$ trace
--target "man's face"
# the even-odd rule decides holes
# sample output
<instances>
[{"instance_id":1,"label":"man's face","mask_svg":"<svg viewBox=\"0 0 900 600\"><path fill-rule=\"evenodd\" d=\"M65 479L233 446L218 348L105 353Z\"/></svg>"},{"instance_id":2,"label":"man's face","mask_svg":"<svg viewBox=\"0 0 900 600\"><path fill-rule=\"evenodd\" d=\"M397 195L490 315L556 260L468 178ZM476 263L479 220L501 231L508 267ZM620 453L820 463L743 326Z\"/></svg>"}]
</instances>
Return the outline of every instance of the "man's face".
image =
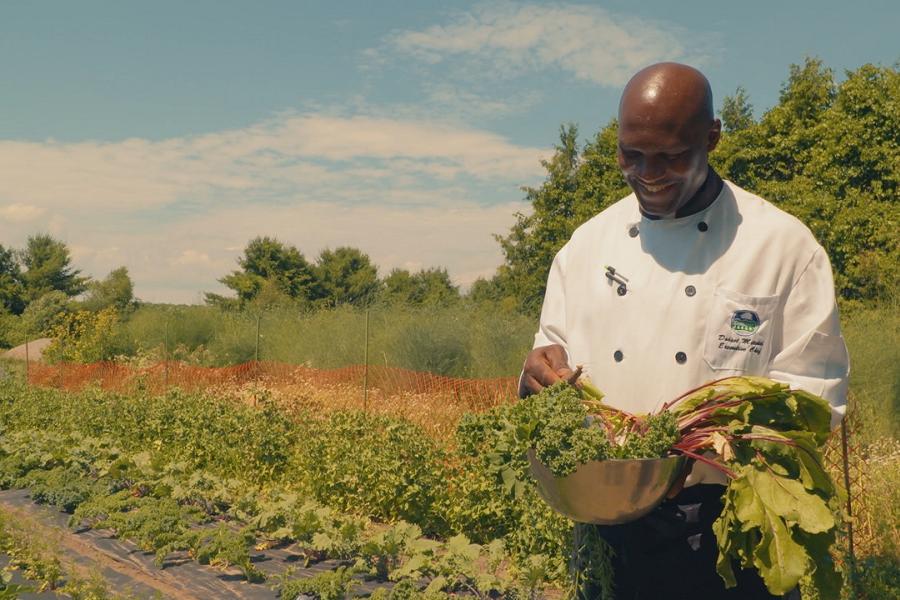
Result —
<instances>
[{"instance_id":1,"label":"man's face","mask_svg":"<svg viewBox=\"0 0 900 600\"><path fill-rule=\"evenodd\" d=\"M718 122L707 123L687 122L679 123L674 119L647 111L629 114L627 109L622 113L619 126L617 160L626 180L637 196L642 212L653 217L671 217L692 198L705 181L708 170L708 154L715 147L719 137Z\"/></svg>"}]
</instances>

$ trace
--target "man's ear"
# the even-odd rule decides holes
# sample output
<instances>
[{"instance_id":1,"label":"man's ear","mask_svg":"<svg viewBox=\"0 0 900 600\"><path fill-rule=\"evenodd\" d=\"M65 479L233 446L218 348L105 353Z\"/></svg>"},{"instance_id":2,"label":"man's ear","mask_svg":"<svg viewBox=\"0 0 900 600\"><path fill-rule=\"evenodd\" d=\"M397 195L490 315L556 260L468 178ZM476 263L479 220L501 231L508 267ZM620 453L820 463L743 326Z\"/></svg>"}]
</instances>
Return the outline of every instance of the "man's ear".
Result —
<instances>
[{"instance_id":1,"label":"man's ear","mask_svg":"<svg viewBox=\"0 0 900 600\"><path fill-rule=\"evenodd\" d=\"M721 121L715 118L708 133L707 146L707 152L712 152L716 148L721 136Z\"/></svg>"}]
</instances>

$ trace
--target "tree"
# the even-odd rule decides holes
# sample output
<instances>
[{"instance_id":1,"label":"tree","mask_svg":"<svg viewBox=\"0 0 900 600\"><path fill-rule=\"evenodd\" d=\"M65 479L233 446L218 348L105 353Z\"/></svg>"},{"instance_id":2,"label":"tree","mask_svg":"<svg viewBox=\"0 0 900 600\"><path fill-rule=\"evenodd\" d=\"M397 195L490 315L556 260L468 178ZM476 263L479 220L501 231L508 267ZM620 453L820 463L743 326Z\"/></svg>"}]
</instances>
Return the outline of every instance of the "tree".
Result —
<instances>
[{"instance_id":1,"label":"tree","mask_svg":"<svg viewBox=\"0 0 900 600\"><path fill-rule=\"evenodd\" d=\"M0 244L0 311L4 310L13 314L21 314L25 307L25 291L20 268L13 250L6 249Z\"/></svg>"},{"instance_id":2,"label":"tree","mask_svg":"<svg viewBox=\"0 0 900 600\"><path fill-rule=\"evenodd\" d=\"M459 288L453 284L446 268L431 268L418 271L413 277L417 287L417 294L416 299L419 304L425 306L448 306L460 300Z\"/></svg>"},{"instance_id":3,"label":"tree","mask_svg":"<svg viewBox=\"0 0 900 600\"><path fill-rule=\"evenodd\" d=\"M381 300L387 303L414 306L448 306L460 300L459 288L453 284L446 269L442 268L430 268L421 270L414 274L404 269L393 269L389 275L383 280L379 296Z\"/></svg>"},{"instance_id":4,"label":"tree","mask_svg":"<svg viewBox=\"0 0 900 600\"><path fill-rule=\"evenodd\" d=\"M73 310L72 301L66 293L54 289L30 303L21 316L22 324L26 334L31 337L50 335L53 329L68 317Z\"/></svg>"},{"instance_id":5,"label":"tree","mask_svg":"<svg viewBox=\"0 0 900 600\"><path fill-rule=\"evenodd\" d=\"M110 272L104 280L89 283L87 295L82 304L86 310L97 311L112 307L121 312L125 311L134 306L133 284L126 267L122 266Z\"/></svg>"},{"instance_id":6,"label":"tree","mask_svg":"<svg viewBox=\"0 0 900 600\"><path fill-rule=\"evenodd\" d=\"M326 249L321 252L316 262L315 273L317 277L319 290L318 301L320 305L331 306L346 304L357 306L366 306L374 302L379 286L377 269L366 254L355 248L349 247L340 247L334 250Z\"/></svg>"},{"instance_id":7,"label":"tree","mask_svg":"<svg viewBox=\"0 0 900 600\"><path fill-rule=\"evenodd\" d=\"M503 286L504 296L514 298L520 310L534 314L539 310L546 284L546 279L554 256L570 237L576 227L626 194L627 188L616 161L617 135L617 122L611 121L579 152L576 125L563 126L560 131L560 142L553 157L542 162L548 173L547 180L538 188L526 188L526 196L532 205L532 212L527 215L520 213L516 215L516 221L507 237L495 236L505 256L505 264L498 269L498 282Z\"/></svg>"},{"instance_id":8,"label":"tree","mask_svg":"<svg viewBox=\"0 0 900 600\"><path fill-rule=\"evenodd\" d=\"M255 299L263 290L267 290L267 296L272 298L274 290L281 293L280 298L286 297L301 303L306 303L320 296L317 284L314 268L294 246L285 244L274 238L258 237L248 243L243 256L237 260L241 268L218 280L237 294L237 305L242 307ZM207 293L205 298L208 303L221 305L229 303L229 299L214 294Z\"/></svg>"},{"instance_id":9,"label":"tree","mask_svg":"<svg viewBox=\"0 0 900 600\"><path fill-rule=\"evenodd\" d=\"M26 248L19 252L19 260L26 269L23 275L26 301L30 302L51 291L59 291L71 297L76 296L85 291L89 278L80 276L80 270L72 269L69 249L65 244L44 233L28 237Z\"/></svg>"},{"instance_id":10,"label":"tree","mask_svg":"<svg viewBox=\"0 0 900 600\"><path fill-rule=\"evenodd\" d=\"M724 131L728 133L742 130L747 128L754 124L752 105L749 102L749 97L742 86L738 86L734 95L724 97L721 113L721 119Z\"/></svg>"},{"instance_id":11,"label":"tree","mask_svg":"<svg viewBox=\"0 0 900 600\"><path fill-rule=\"evenodd\" d=\"M413 299L416 293L416 284L411 274L408 270L404 269L395 268L383 279L379 295L380 300L388 304L399 305L410 305L414 303Z\"/></svg>"}]
</instances>

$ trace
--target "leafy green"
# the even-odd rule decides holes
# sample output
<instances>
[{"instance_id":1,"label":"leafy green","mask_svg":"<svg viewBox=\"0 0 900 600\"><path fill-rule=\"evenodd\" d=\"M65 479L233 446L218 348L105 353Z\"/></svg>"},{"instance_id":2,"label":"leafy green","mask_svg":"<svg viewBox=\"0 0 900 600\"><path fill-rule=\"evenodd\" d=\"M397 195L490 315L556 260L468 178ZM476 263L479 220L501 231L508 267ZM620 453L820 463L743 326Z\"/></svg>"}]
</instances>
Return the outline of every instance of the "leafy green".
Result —
<instances>
[{"instance_id":1,"label":"leafy green","mask_svg":"<svg viewBox=\"0 0 900 600\"><path fill-rule=\"evenodd\" d=\"M821 447L830 433L831 412L827 401L803 391L791 390L787 385L759 377L735 377L709 383L666 405L677 416L682 438L674 448L691 456L712 449L719 455L711 462L732 477L726 490L724 509L714 526L719 549L717 569L728 587L736 584L732 565L733 561L745 568L757 568L771 594L779 595L792 591L802 580L810 583L821 600L838 599L842 582L830 553L835 540L837 524L834 515L839 492L822 465Z\"/></svg>"}]
</instances>

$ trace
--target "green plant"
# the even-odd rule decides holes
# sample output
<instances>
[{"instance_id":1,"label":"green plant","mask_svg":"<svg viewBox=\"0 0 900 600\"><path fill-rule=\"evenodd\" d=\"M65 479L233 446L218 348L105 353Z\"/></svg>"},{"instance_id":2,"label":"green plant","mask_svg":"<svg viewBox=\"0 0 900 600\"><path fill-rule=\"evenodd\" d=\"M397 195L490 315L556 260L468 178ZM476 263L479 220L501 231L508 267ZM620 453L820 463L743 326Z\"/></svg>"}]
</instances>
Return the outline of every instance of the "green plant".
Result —
<instances>
[{"instance_id":1,"label":"green plant","mask_svg":"<svg viewBox=\"0 0 900 600\"><path fill-rule=\"evenodd\" d=\"M357 574L352 567L342 566L333 571L327 571L308 578L288 580L282 583L279 590L280 598L291 599L296 598L302 594L310 594L321 600L345 600L350 598L353 589L358 583L353 577Z\"/></svg>"}]
</instances>

